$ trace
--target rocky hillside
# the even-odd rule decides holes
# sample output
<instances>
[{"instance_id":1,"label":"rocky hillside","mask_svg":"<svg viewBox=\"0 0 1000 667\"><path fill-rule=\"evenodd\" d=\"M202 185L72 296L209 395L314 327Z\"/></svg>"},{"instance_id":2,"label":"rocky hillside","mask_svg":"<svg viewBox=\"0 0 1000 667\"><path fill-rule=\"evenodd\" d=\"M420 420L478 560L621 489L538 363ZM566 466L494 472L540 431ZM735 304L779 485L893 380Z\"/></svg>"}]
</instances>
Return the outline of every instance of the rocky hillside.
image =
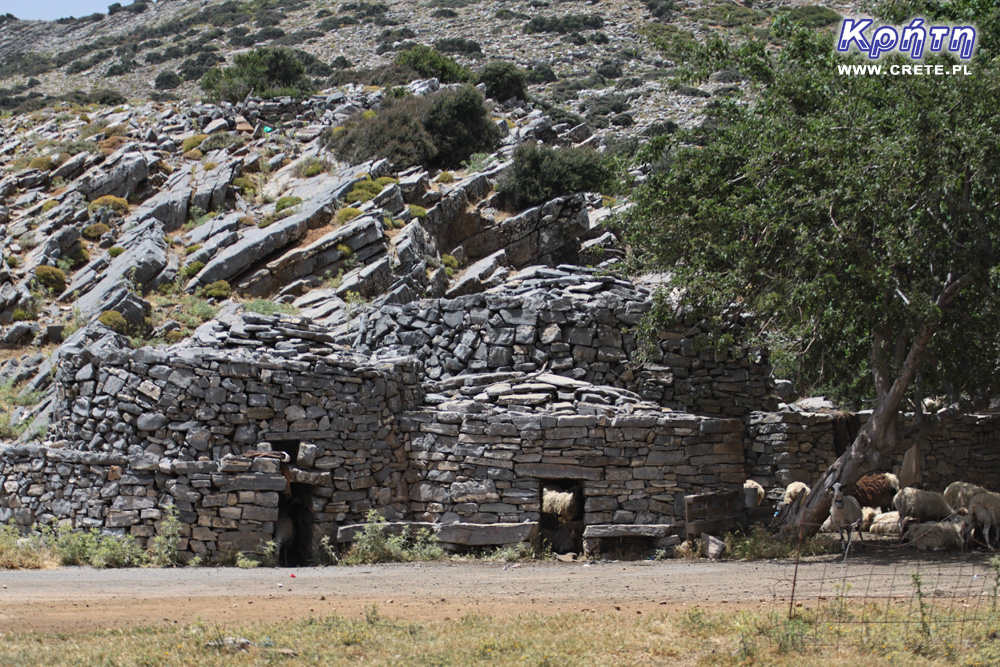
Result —
<instances>
[{"instance_id":1,"label":"rocky hillside","mask_svg":"<svg viewBox=\"0 0 1000 667\"><path fill-rule=\"evenodd\" d=\"M477 2L470 0L383 3L163 0L90 17L43 23L0 18L0 105L10 110L0 118L0 344L0 438L44 438L53 395L52 378L65 351L101 339L143 345L212 344L219 308L288 316L330 327L330 341L365 346L392 326L411 351L426 336L409 316L387 325L376 316L387 307L474 294L501 285L524 267L574 264L609 271L622 255L615 236L601 224L628 204L626 181L645 177L642 169L619 173L617 198L569 187L527 203L502 186L512 178L515 147L529 145L608 151L622 137L649 136L699 122L701 108L724 96L742 96L738 71L719 71L701 89L679 84L671 69L687 44L715 30L766 29L771 18L785 11L820 23L836 16L829 8L690 3ZM335 138L380 115L398 99L442 99L458 88L433 78L371 86L371 80L393 69L394 58L415 44L431 45L476 73L489 61L511 61L528 73L528 99L485 100L490 149L453 164L406 166L388 159L346 160ZM196 84L210 67L230 65L238 54L262 45L295 48L317 95L203 104ZM474 360L477 369L515 369L500 357ZM454 369L441 368L430 377L448 377Z\"/></svg>"}]
</instances>

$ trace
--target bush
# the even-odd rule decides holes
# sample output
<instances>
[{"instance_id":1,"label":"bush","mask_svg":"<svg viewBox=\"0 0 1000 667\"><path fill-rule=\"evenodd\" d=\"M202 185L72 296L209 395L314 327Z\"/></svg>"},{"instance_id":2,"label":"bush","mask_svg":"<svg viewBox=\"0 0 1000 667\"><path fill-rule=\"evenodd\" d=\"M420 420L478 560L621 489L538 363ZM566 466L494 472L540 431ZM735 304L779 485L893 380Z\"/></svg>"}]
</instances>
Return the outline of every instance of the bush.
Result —
<instances>
[{"instance_id":1,"label":"bush","mask_svg":"<svg viewBox=\"0 0 1000 667\"><path fill-rule=\"evenodd\" d=\"M515 150L512 166L501 179L498 189L513 196L518 206L531 206L540 204L559 196L584 191L598 190L605 185L611 176L611 172L601 155L590 149L580 148L562 148L540 147L533 144L521 144Z\"/></svg>"},{"instance_id":2,"label":"bush","mask_svg":"<svg viewBox=\"0 0 1000 667\"><path fill-rule=\"evenodd\" d=\"M121 136L112 136L103 140L98 143L99 150L106 155L110 156L110 155L123 146L128 143L128 138Z\"/></svg>"},{"instance_id":3,"label":"bush","mask_svg":"<svg viewBox=\"0 0 1000 667\"><path fill-rule=\"evenodd\" d=\"M155 79L154 86L157 90L172 90L183 84L183 79L174 72L165 70L159 73Z\"/></svg>"},{"instance_id":4,"label":"bush","mask_svg":"<svg viewBox=\"0 0 1000 667\"><path fill-rule=\"evenodd\" d=\"M459 37L439 39L435 42L434 47L437 51L444 53L450 53L477 54L481 53L481 46L479 42Z\"/></svg>"},{"instance_id":5,"label":"bush","mask_svg":"<svg viewBox=\"0 0 1000 667\"><path fill-rule=\"evenodd\" d=\"M330 165L328 162L312 157L301 161L296 164L293 171L298 176L302 178L311 178L329 169Z\"/></svg>"},{"instance_id":6,"label":"bush","mask_svg":"<svg viewBox=\"0 0 1000 667\"><path fill-rule=\"evenodd\" d=\"M473 153L491 151L499 139L499 132L492 123L481 94L469 85L457 89L441 91L432 95L386 101L384 110L373 118L362 119L353 123L344 131L327 133L326 144L339 158L356 164L370 159L383 158L390 160L398 170L419 164L435 167L457 166Z\"/></svg>"},{"instance_id":7,"label":"bush","mask_svg":"<svg viewBox=\"0 0 1000 667\"><path fill-rule=\"evenodd\" d=\"M49 171L55 168L56 165L50 156L46 156L32 158L28 165L29 168L43 171Z\"/></svg>"},{"instance_id":8,"label":"bush","mask_svg":"<svg viewBox=\"0 0 1000 667\"><path fill-rule=\"evenodd\" d=\"M53 293L60 293L66 289L66 277L63 271L55 267L41 265L36 268L35 275L40 284Z\"/></svg>"},{"instance_id":9,"label":"bush","mask_svg":"<svg viewBox=\"0 0 1000 667\"><path fill-rule=\"evenodd\" d=\"M645 4L647 8L654 17L666 21L670 19L674 10L675 6L674 0L646 0Z\"/></svg>"},{"instance_id":10,"label":"bush","mask_svg":"<svg viewBox=\"0 0 1000 667\"><path fill-rule=\"evenodd\" d=\"M82 231L82 236L86 239L92 241L99 241L104 235L110 231L110 227L104 223L97 223L86 226Z\"/></svg>"},{"instance_id":11,"label":"bush","mask_svg":"<svg viewBox=\"0 0 1000 667\"><path fill-rule=\"evenodd\" d=\"M111 258L115 258L119 256L125 252L125 248L121 246L114 246L108 249L108 253Z\"/></svg>"},{"instance_id":12,"label":"bush","mask_svg":"<svg viewBox=\"0 0 1000 667\"><path fill-rule=\"evenodd\" d=\"M196 261L188 264L182 269L182 276L189 279L197 275L204 267L205 263L202 261Z\"/></svg>"},{"instance_id":13,"label":"bush","mask_svg":"<svg viewBox=\"0 0 1000 667\"><path fill-rule=\"evenodd\" d=\"M531 84L538 84L551 83L557 81L558 77L550 65L543 63L532 65L527 72L527 82Z\"/></svg>"},{"instance_id":14,"label":"bush","mask_svg":"<svg viewBox=\"0 0 1000 667\"><path fill-rule=\"evenodd\" d=\"M592 29L597 30L603 28L604 22L602 17L597 14L589 14L585 15L569 15L558 17L535 17L525 24L523 29L524 33L551 33L566 34L579 32Z\"/></svg>"},{"instance_id":15,"label":"bush","mask_svg":"<svg viewBox=\"0 0 1000 667\"><path fill-rule=\"evenodd\" d=\"M285 95L302 96L311 93L312 87L305 73L305 67L298 57L289 49L265 47L235 56L233 66L224 69L214 68L208 71L199 83L208 97L214 100L242 101L252 89L257 96L267 98Z\"/></svg>"},{"instance_id":16,"label":"bush","mask_svg":"<svg viewBox=\"0 0 1000 667\"><path fill-rule=\"evenodd\" d=\"M282 314L293 315L298 313L298 308L290 304L279 303L266 299L255 299L244 304L244 310L268 316Z\"/></svg>"},{"instance_id":17,"label":"bush","mask_svg":"<svg viewBox=\"0 0 1000 667\"><path fill-rule=\"evenodd\" d=\"M209 135L203 134L197 134L183 140L182 145L182 152L187 153L199 147L203 142L209 138Z\"/></svg>"},{"instance_id":18,"label":"bush","mask_svg":"<svg viewBox=\"0 0 1000 667\"><path fill-rule=\"evenodd\" d=\"M349 565L437 560L444 558L444 551L438 544L437 538L426 528L413 535L406 531L399 535L387 535L385 528L386 520L375 510L370 510L367 516L366 524L362 532L358 534L355 543L344 557L341 563Z\"/></svg>"},{"instance_id":19,"label":"bush","mask_svg":"<svg viewBox=\"0 0 1000 667\"><path fill-rule=\"evenodd\" d=\"M340 225L344 224L362 215L363 211L357 208L347 207L337 211L335 215L336 224Z\"/></svg>"},{"instance_id":20,"label":"bush","mask_svg":"<svg viewBox=\"0 0 1000 667\"><path fill-rule=\"evenodd\" d=\"M279 213L285 210L298 205L302 202L301 198L293 196L283 196L276 201L275 212Z\"/></svg>"},{"instance_id":21,"label":"bush","mask_svg":"<svg viewBox=\"0 0 1000 667\"><path fill-rule=\"evenodd\" d=\"M427 216L427 212L425 208L417 205L409 205L408 209L412 217L420 219L425 219Z\"/></svg>"},{"instance_id":22,"label":"bush","mask_svg":"<svg viewBox=\"0 0 1000 667\"><path fill-rule=\"evenodd\" d=\"M99 209L106 208L110 209L116 214L120 216L126 216L129 211L128 202L123 198L110 195L106 195L97 198L88 205L88 211L92 214Z\"/></svg>"},{"instance_id":23,"label":"bush","mask_svg":"<svg viewBox=\"0 0 1000 667\"><path fill-rule=\"evenodd\" d=\"M806 5L789 9L784 7L778 8L778 11L786 11L786 15L790 21L800 23L811 28L822 28L836 23L842 19L842 16L836 12L826 7L818 5Z\"/></svg>"},{"instance_id":24,"label":"bush","mask_svg":"<svg viewBox=\"0 0 1000 667\"><path fill-rule=\"evenodd\" d=\"M127 321L119 311L110 310L102 313L98 319L103 324L117 333L124 335L129 332L130 327Z\"/></svg>"},{"instance_id":25,"label":"bush","mask_svg":"<svg viewBox=\"0 0 1000 667\"><path fill-rule=\"evenodd\" d=\"M471 79L471 73L452 59L425 45L419 45L399 52L393 61L396 65L412 69L424 78L437 78L443 83L451 83L467 81Z\"/></svg>"},{"instance_id":26,"label":"bush","mask_svg":"<svg viewBox=\"0 0 1000 667\"><path fill-rule=\"evenodd\" d=\"M200 291L200 295L205 298L225 299L229 297L231 293L231 288L229 283L223 279L204 286Z\"/></svg>"},{"instance_id":27,"label":"bush","mask_svg":"<svg viewBox=\"0 0 1000 667\"><path fill-rule=\"evenodd\" d=\"M512 63L504 61L490 61L482 70L479 75L479 81L486 86L486 96L501 102L513 98L524 100L527 98L527 73Z\"/></svg>"},{"instance_id":28,"label":"bush","mask_svg":"<svg viewBox=\"0 0 1000 667\"><path fill-rule=\"evenodd\" d=\"M452 172L448 171L442 171L436 179L436 182L446 184L451 183L455 180Z\"/></svg>"}]
</instances>

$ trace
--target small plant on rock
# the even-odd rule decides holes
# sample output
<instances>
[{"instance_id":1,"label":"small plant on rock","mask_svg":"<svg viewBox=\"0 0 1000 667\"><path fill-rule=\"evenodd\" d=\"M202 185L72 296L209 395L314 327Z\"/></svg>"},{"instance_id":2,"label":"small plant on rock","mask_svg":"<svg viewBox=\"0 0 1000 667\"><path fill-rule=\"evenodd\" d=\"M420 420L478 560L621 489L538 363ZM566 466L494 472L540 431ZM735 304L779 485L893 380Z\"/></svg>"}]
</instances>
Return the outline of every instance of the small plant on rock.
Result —
<instances>
[{"instance_id":1,"label":"small plant on rock","mask_svg":"<svg viewBox=\"0 0 1000 667\"><path fill-rule=\"evenodd\" d=\"M224 299L228 298L231 293L231 288L229 283L223 279L204 286L200 291L200 295L205 298Z\"/></svg>"},{"instance_id":2,"label":"small plant on rock","mask_svg":"<svg viewBox=\"0 0 1000 667\"><path fill-rule=\"evenodd\" d=\"M97 223L86 226L82 231L82 236L87 240L96 242L100 240L104 235L110 231L110 227L104 223Z\"/></svg>"},{"instance_id":3,"label":"small plant on rock","mask_svg":"<svg viewBox=\"0 0 1000 667\"><path fill-rule=\"evenodd\" d=\"M97 198L88 205L88 210L92 215L98 210L104 208L110 209L116 214L120 216L126 216L129 211L128 202L123 198L110 195L106 195Z\"/></svg>"},{"instance_id":4,"label":"small plant on rock","mask_svg":"<svg viewBox=\"0 0 1000 667\"><path fill-rule=\"evenodd\" d=\"M48 290L53 293L60 293L66 289L66 277L63 271L55 267L42 265L36 268L35 274L39 283Z\"/></svg>"},{"instance_id":5,"label":"small plant on rock","mask_svg":"<svg viewBox=\"0 0 1000 667\"><path fill-rule=\"evenodd\" d=\"M114 310L110 310L102 313L98 319L103 324L117 333L125 335L130 331L130 325L120 312Z\"/></svg>"},{"instance_id":6,"label":"small plant on rock","mask_svg":"<svg viewBox=\"0 0 1000 667\"><path fill-rule=\"evenodd\" d=\"M275 206L275 212L279 213L285 210L302 203L302 199L295 196L285 196L278 199Z\"/></svg>"}]
</instances>

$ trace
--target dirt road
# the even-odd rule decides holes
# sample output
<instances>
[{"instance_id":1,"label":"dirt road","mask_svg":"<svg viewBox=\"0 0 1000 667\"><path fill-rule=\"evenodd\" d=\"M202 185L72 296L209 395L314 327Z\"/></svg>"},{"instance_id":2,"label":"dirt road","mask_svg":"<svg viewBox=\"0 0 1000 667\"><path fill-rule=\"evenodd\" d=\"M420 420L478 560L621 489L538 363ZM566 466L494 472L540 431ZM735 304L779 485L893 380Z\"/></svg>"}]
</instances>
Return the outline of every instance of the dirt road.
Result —
<instances>
[{"instance_id":1,"label":"dirt road","mask_svg":"<svg viewBox=\"0 0 1000 667\"><path fill-rule=\"evenodd\" d=\"M356 617L374 603L382 614L416 620L459 616L471 612L499 616L529 612L548 613L617 610L638 614L690 605L783 606L791 593L795 563L786 561L765 562L648 561L644 562L542 563L507 564L480 562L450 562L351 567L243 570L234 568L103 570L76 567L39 571L0 572L0 632L27 630L71 632L136 625L203 621L226 626L334 613ZM929 594L974 598L993 584L986 555L922 556L898 553L853 558L847 567L831 557L804 563L799 566L795 599L807 605L847 589L850 596L909 596L912 591L911 572L921 572Z\"/></svg>"}]
</instances>

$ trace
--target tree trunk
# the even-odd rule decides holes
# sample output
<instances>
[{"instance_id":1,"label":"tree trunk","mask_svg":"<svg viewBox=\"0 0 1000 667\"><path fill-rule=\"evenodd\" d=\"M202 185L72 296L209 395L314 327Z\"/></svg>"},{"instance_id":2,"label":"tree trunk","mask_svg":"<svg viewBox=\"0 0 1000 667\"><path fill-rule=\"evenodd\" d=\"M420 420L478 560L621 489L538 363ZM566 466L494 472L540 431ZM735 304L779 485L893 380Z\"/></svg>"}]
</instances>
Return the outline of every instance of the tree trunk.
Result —
<instances>
[{"instance_id":1,"label":"tree trunk","mask_svg":"<svg viewBox=\"0 0 1000 667\"><path fill-rule=\"evenodd\" d=\"M906 440L899 436L897 426L901 407L907 391L922 366L930 342L940 323L940 316L924 323L914 338L902 363L897 377L893 380L889 377L884 364L884 353L890 346L890 338L880 326L873 327L871 360L878 402L869 420L860 430L851 446L831 465L814 485L807 499L771 526L784 532L799 531L806 535L814 535L829 515L832 498L831 486L838 481L847 487L853 486L861 477L884 467L883 461L904 448ZM950 275L935 303L940 312L952 303L964 285L972 280L972 276L967 274L955 279ZM897 337L896 348L900 349L900 341ZM926 435L926 428L920 436Z\"/></svg>"}]
</instances>

